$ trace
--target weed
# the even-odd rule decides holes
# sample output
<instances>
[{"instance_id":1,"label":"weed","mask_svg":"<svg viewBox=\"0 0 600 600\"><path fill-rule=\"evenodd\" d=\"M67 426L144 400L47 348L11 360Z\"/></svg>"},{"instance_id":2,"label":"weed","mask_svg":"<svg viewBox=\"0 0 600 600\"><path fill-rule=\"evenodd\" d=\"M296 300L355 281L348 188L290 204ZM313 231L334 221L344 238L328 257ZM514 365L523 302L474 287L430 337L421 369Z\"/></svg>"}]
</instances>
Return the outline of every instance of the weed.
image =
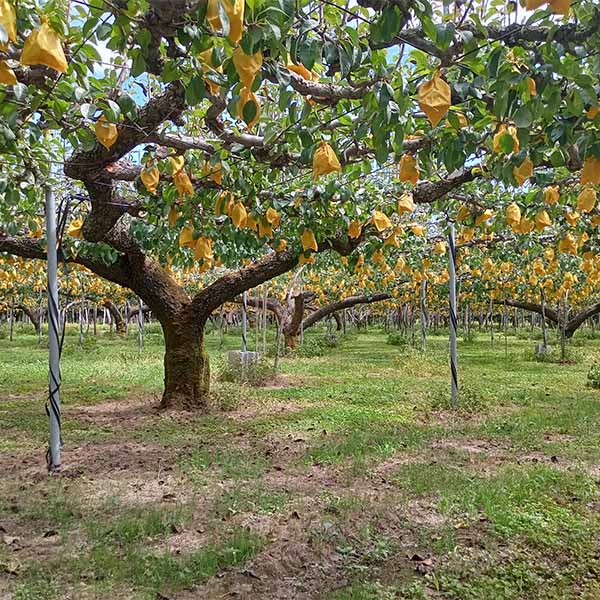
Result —
<instances>
[{"instance_id":1,"label":"weed","mask_svg":"<svg viewBox=\"0 0 600 600\"><path fill-rule=\"evenodd\" d=\"M600 363L594 363L590 368L587 375L587 385L592 388L596 389L600 389Z\"/></svg>"}]
</instances>

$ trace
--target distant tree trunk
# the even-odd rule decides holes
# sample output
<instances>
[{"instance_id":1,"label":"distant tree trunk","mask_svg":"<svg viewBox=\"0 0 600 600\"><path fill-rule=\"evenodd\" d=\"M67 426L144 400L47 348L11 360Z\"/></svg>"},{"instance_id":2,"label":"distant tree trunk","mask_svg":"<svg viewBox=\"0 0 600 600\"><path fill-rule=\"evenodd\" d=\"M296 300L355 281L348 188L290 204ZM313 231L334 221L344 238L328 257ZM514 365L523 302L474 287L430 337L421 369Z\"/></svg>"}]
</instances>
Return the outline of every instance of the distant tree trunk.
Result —
<instances>
[{"instance_id":1,"label":"distant tree trunk","mask_svg":"<svg viewBox=\"0 0 600 600\"><path fill-rule=\"evenodd\" d=\"M111 316L111 322L114 323L116 333L119 335L125 335L126 331L125 322L117 306L110 300L104 300L103 306L107 308Z\"/></svg>"},{"instance_id":2,"label":"distant tree trunk","mask_svg":"<svg viewBox=\"0 0 600 600\"><path fill-rule=\"evenodd\" d=\"M14 307L14 309L20 310L24 312L28 316L34 327L37 334L39 334L41 330L41 318L44 312L40 309L35 309L21 304Z\"/></svg>"},{"instance_id":3,"label":"distant tree trunk","mask_svg":"<svg viewBox=\"0 0 600 600\"><path fill-rule=\"evenodd\" d=\"M566 339L570 339L578 328L588 319L592 318L596 315L600 314L600 302L581 310L566 321L564 331ZM542 308L541 304L507 299L506 303L510 306L516 307L542 314ZM561 311L559 302L559 308L555 310L546 306L544 308L544 313L547 319L552 322L558 327L560 327L561 318L560 313Z\"/></svg>"}]
</instances>

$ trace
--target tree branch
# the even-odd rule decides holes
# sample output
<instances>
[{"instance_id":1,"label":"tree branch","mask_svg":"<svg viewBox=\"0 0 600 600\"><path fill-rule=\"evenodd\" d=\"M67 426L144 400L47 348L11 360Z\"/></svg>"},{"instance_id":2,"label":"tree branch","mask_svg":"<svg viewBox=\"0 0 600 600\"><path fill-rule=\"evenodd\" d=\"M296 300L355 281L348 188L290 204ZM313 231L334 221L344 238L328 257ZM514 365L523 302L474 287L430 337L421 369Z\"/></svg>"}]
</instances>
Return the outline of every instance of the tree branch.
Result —
<instances>
[{"instance_id":1,"label":"tree branch","mask_svg":"<svg viewBox=\"0 0 600 600\"><path fill-rule=\"evenodd\" d=\"M371 295L351 296L337 302L332 303L315 311L305 319L302 322L302 328L307 329L319 321L331 314L344 309L352 307L359 304L370 304L390 299L390 295L385 293Z\"/></svg>"}]
</instances>

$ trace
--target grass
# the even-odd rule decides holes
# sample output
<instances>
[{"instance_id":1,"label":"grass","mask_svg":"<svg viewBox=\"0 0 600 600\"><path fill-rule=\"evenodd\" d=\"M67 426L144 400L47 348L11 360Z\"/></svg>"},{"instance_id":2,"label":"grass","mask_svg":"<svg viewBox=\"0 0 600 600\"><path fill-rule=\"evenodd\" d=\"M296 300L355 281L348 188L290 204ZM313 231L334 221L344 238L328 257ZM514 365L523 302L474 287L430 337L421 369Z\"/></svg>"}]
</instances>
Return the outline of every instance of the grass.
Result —
<instances>
[{"instance_id":1,"label":"grass","mask_svg":"<svg viewBox=\"0 0 600 600\"><path fill-rule=\"evenodd\" d=\"M64 573L66 565L76 593L88 592L90 587L102 598L108 591L118 595L122 589L130 589L124 597L142 600L154 600L159 590L169 593L189 588L215 575L224 569L238 565L252 558L259 550L262 541L257 536L244 530L238 530L218 545L209 545L175 558L168 550L152 552L130 543L114 545L104 540L93 541L88 551L82 555L70 557L63 561L48 562L44 566L33 562L25 571L15 590L15 599L44 598L49 600L62 597L57 584L56 573ZM87 580L93 582L91 586L86 585Z\"/></svg>"},{"instance_id":2,"label":"grass","mask_svg":"<svg viewBox=\"0 0 600 600\"><path fill-rule=\"evenodd\" d=\"M532 348L538 332L518 331L505 340L497 331L493 348L485 331L459 343L460 398L456 412L450 409L446 337L429 335L427 350L386 344L387 333L376 329L321 348L324 331L306 331L307 343L321 349L283 358L280 377L284 385L259 387L233 382L213 382L217 407L212 414L153 413L142 408L156 403L161 390L163 341L157 325L149 325L140 357L134 328L125 339L102 332L79 347L75 330L68 330L62 364L64 475L48 479L42 471L48 424L43 407L47 386L47 350L25 326L17 327L14 340L0 339L0 453L8 470L0 492L0 524L17 542L0 546L0 592L16 599L55 600L70 597L132 599L211 597L243 589L256 598L301 597L335 600L433 599L474 600L598 598L600 561L599 480L600 474L600 391L586 385L591 365L600 360L600 340L581 333L577 339L577 363L561 364L532 361ZM239 347L239 332L232 330L221 340L217 332L205 335L216 375L227 350ZM412 556L431 557L432 566L419 574Z\"/></svg>"},{"instance_id":3,"label":"grass","mask_svg":"<svg viewBox=\"0 0 600 600\"><path fill-rule=\"evenodd\" d=\"M87 524L87 536L92 544L99 544L109 541L119 546L127 546L146 539L165 536L183 528L190 521L190 509L181 507L173 509L160 510L153 507L139 507L124 511L119 511L116 505L118 513L114 519L93 521ZM118 503L112 501L112 506Z\"/></svg>"}]
</instances>

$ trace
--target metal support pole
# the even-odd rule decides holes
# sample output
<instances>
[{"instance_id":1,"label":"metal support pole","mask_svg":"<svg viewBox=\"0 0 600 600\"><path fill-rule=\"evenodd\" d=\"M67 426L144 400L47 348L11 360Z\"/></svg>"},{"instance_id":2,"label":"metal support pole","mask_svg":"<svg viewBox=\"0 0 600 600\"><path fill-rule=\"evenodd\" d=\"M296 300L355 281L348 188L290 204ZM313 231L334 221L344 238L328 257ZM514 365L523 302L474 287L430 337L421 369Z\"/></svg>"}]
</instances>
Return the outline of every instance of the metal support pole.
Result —
<instances>
[{"instance_id":1,"label":"metal support pole","mask_svg":"<svg viewBox=\"0 0 600 600\"><path fill-rule=\"evenodd\" d=\"M274 372L276 373L279 367L281 347L281 341L283 330L283 318L275 319L277 328L276 332L275 347Z\"/></svg>"},{"instance_id":2,"label":"metal support pole","mask_svg":"<svg viewBox=\"0 0 600 600\"><path fill-rule=\"evenodd\" d=\"M493 349L494 345L494 317L493 300L491 294L490 296L490 336L491 346Z\"/></svg>"},{"instance_id":3,"label":"metal support pole","mask_svg":"<svg viewBox=\"0 0 600 600\"><path fill-rule=\"evenodd\" d=\"M83 291L83 285L82 289L78 319L79 325L79 346L82 347L84 339L83 329L84 309L85 297Z\"/></svg>"},{"instance_id":4,"label":"metal support pole","mask_svg":"<svg viewBox=\"0 0 600 600\"><path fill-rule=\"evenodd\" d=\"M258 353L259 349L259 336L260 314L260 289L256 287L255 318L255 352Z\"/></svg>"},{"instance_id":5,"label":"metal support pole","mask_svg":"<svg viewBox=\"0 0 600 600\"><path fill-rule=\"evenodd\" d=\"M58 260L57 253L56 208L54 196L52 191L49 187L46 191L46 227L47 249L47 278L48 312L49 364L49 405L47 409L50 423L50 441L47 462L49 471L57 471L61 468L60 401L59 391L61 382L60 367L59 332L59 315L57 265Z\"/></svg>"},{"instance_id":6,"label":"metal support pole","mask_svg":"<svg viewBox=\"0 0 600 600\"><path fill-rule=\"evenodd\" d=\"M245 290L242 294L242 352L247 352L247 293Z\"/></svg>"},{"instance_id":7,"label":"metal support pole","mask_svg":"<svg viewBox=\"0 0 600 600\"><path fill-rule=\"evenodd\" d=\"M43 293L40 287L39 295L38 310L38 345L41 345L42 340L43 318Z\"/></svg>"},{"instance_id":8,"label":"metal support pole","mask_svg":"<svg viewBox=\"0 0 600 600\"><path fill-rule=\"evenodd\" d=\"M544 352L547 351L547 344L548 346L547 338L546 321L545 300L545 296L544 287L541 285L540 289L542 316L541 320L542 336L542 340L543 348Z\"/></svg>"},{"instance_id":9,"label":"metal support pole","mask_svg":"<svg viewBox=\"0 0 600 600\"><path fill-rule=\"evenodd\" d=\"M267 313L267 300L268 288L266 284L263 284L263 304L262 321L263 331L262 350L263 356L266 356L267 350L267 320L268 322Z\"/></svg>"},{"instance_id":10,"label":"metal support pole","mask_svg":"<svg viewBox=\"0 0 600 600\"><path fill-rule=\"evenodd\" d=\"M219 349L222 349L224 342L224 307L222 304L220 312L219 331Z\"/></svg>"},{"instance_id":11,"label":"metal support pole","mask_svg":"<svg viewBox=\"0 0 600 600\"><path fill-rule=\"evenodd\" d=\"M138 351L141 356L143 345L143 330L144 326L143 311L143 306L142 299L138 297Z\"/></svg>"},{"instance_id":12,"label":"metal support pole","mask_svg":"<svg viewBox=\"0 0 600 600\"><path fill-rule=\"evenodd\" d=\"M505 354L505 358L508 358L508 342L507 338L508 330L508 316L506 298L504 298L504 309L503 313L504 329L504 338Z\"/></svg>"},{"instance_id":13,"label":"metal support pole","mask_svg":"<svg viewBox=\"0 0 600 600\"><path fill-rule=\"evenodd\" d=\"M9 341L13 341L14 319L14 301L11 297L11 300L9 310Z\"/></svg>"},{"instance_id":14,"label":"metal support pole","mask_svg":"<svg viewBox=\"0 0 600 600\"><path fill-rule=\"evenodd\" d=\"M560 343L561 341L561 362L566 362L566 326L568 318L568 289L563 296L562 317Z\"/></svg>"},{"instance_id":15,"label":"metal support pole","mask_svg":"<svg viewBox=\"0 0 600 600\"><path fill-rule=\"evenodd\" d=\"M456 286L456 259L455 232L454 223L450 223L448 236L449 294L449 322L450 326L449 330L450 352L451 382L451 400L452 408L455 409L458 397L458 381L457 358L457 315Z\"/></svg>"},{"instance_id":16,"label":"metal support pole","mask_svg":"<svg viewBox=\"0 0 600 600\"><path fill-rule=\"evenodd\" d=\"M427 280L423 279L421 283L420 308L421 306L421 349L424 353L426 350L426 342L428 321L426 309L426 300L427 284Z\"/></svg>"}]
</instances>

